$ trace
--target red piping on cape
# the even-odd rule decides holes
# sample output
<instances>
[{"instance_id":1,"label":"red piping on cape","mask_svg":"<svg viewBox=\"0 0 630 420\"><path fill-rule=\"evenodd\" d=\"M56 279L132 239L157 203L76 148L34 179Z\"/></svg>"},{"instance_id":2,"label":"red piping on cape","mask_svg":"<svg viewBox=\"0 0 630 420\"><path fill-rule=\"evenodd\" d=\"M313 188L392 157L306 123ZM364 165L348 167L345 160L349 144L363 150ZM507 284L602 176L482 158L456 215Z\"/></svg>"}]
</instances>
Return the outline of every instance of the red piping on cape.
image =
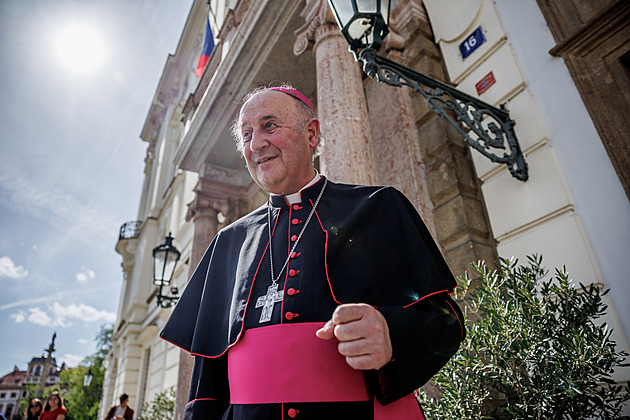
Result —
<instances>
[{"instance_id":1,"label":"red piping on cape","mask_svg":"<svg viewBox=\"0 0 630 420\"><path fill-rule=\"evenodd\" d=\"M461 334L461 338L463 341L464 337L464 329L463 324L458 315L457 312L452 306L448 300L447 299L447 303L451 308L451 309L457 318L460 325Z\"/></svg>"},{"instance_id":2,"label":"red piping on cape","mask_svg":"<svg viewBox=\"0 0 630 420\"><path fill-rule=\"evenodd\" d=\"M229 344L223 352L217 356L211 357L209 358L218 358L224 354L233 346L238 342L242 335L244 328L245 319L248 305L257 275L264 259L265 254L271 245L271 239L275 232L279 218L280 209L278 212L278 216L275 223L272 231L271 236L259 263L255 274L252 280L249 291L247 301L246 299L245 307L243 315L241 322L241 328L238 335L233 343ZM203 357L208 357L207 355Z\"/></svg>"},{"instance_id":3,"label":"red piping on cape","mask_svg":"<svg viewBox=\"0 0 630 420\"><path fill-rule=\"evenodd\" d=\"M317 211L315 209L315 214L317 218L319 224L321 228L325 235L325 241L324 252L325 250L324 261L325 273L326 277L332 297L335 302L340 305L343 304L336 297L329 277L328 270L327 262L328 242L328 231L324 228L320 219ZM308 201L311 201L311 205L313 204L311 200Z\"/></svg>"},{"instance_id":4,"label":"red piping on cape","mask_svg":"<svg viewBox=\"0 0 630 420\"><path fill-rule=\"evenodd\" d=\"M225 350L220 354L216 356L210 356L194 353L182 347L163 338L166 341L175 346L187 351L192 355L208 358L216 358L220 357L224 354L233 346L238 342L243 332L245 319L248 303L251 297L251 293L253 289L254 283L265 255L271 243L271 238L270 238L259 263L250 288L242 320L241 321L241 328L235 341L227 346ZM325 253L324 260L326 277L333 300L339 305L343 304L336 297L329 277L327 263L328 239L328 231L323 226L317 210L315 208L315 215L321 228L325 235ZM440 291L434 292L426 295L408 304L403 306L403 308L409 307L420 301L437 294L446 293L450 295L454 290L450 291L446 289ZM273 237L279 218L280 209L272 230L271 237ZM449 305L455 313L460 325L460 328L463 332L463 325L456 312L449 302ZM284 285L286 289L286 284L288 272L288 266L287 268ZM280 308L282 310L284 302L284 298ZM309 199L311 206L313 206L313 201ZM290 209L292 207L287 203ZM281 324L283 318L281 315ZM287 200L283 195L283 199ZM321 180L321 175L318 181Z\"/></svg>"},{"instance_id":5,"label":"red piping on cape","mask_svg":"<svg viewBox=\"0 0 630 420\"><path fill-rule=\"evenodd\" d=\"M286 267L284 283L283 284L283 298L281 303L280 316L280 324L284 324L284 319L282 315L284 312L284 304L285 302L284 295L286 292L286 283L288 279L288 273L289 271L290 259ZM287 203L289 207L289 211L288 220L289 225L287 231L287 255L291 249L291 239L290 241L291 233L291 218L292 210L293 206L291 204ZM276 226L279 219L279 212L276 221ZM285 200L286 203L286 197L282 196ZM275 225L274 227L274 233L275 231ZM271 245L271 239L270 241L270 247Z\"/></svg>"},{"instance_id":6,"label":"red piping on cape","mask_svg":"<svg viewBox=\"0 0 630 420\"><path fill-rule=\"evenodd\" d=\"M224 354L233 346L237 343L242 335L244 327L244 323L247 309L247 303L249 302L253 288L254 283L265 255L271 243L271 237L268 243L262 256L251 284L243 315L241 322L241 328L237 337L235 341L227 346L225 350L220 354L215 356L211 356L195 353L178 345L160 337L171 344L184 350L188 352L193 356L198 356L212 359L221 357ZM271 235L272 238L275 231L279 217L277 217Z\"/></svg>"},{"instance_id":7,"label":"red piping on cape","mask_svg":"<svg viewBox=\"0 0 630 420\"><path fill-rule=\"evenodd\" d=\"M406 308L411 306L418 302L427 298L431 296L443 293L451 294L450 293L447 289L444 290L438 291L431 293L428 294L408 304L403 306L403 308Z\"/></svg>"},{"instance_id":8,"label":"red piping on cape","mask_svg":"<svg viewBox=\"0 0 630 420\"><path fill-rule=\"evenodd\" d=\"M315 213L321 228L326 235L325 248L325 271L328 284L334 301L340 305L343 304L336 297L328 274L327 259L328 232L323 226L319 217L319 216L316 210ZM407 308L424 299L431 296L438 294L445 293L449 294L452 293L445 289L440 291L434 292L426 295L408 304L403 306L403 308ZM374 308L378 308L378 306L373 306Z\"/></svg>"}]
</instances>

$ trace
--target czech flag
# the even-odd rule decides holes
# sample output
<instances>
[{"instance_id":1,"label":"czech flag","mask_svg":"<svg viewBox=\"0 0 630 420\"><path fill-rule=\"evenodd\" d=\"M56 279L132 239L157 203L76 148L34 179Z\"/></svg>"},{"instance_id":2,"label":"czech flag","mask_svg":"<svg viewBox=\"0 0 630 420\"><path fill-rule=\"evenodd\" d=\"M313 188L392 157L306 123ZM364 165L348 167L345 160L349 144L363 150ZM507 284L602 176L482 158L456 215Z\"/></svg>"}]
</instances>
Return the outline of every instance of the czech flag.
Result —
<instances>
[{"instance_id":1,"label":"czech flag","mask_svg":"<svg viewBox=\"0 0 630 420\"><path fill-rule=\"evenodd\" d=\"M206 23L206 29L204 43L203 48L200 54L197 65L195 70L195 74L197 77L201 77L205 69L212 51L215 45L213 36L210 24L210 16L209 14Z\"/></svg>"}]
</instances>

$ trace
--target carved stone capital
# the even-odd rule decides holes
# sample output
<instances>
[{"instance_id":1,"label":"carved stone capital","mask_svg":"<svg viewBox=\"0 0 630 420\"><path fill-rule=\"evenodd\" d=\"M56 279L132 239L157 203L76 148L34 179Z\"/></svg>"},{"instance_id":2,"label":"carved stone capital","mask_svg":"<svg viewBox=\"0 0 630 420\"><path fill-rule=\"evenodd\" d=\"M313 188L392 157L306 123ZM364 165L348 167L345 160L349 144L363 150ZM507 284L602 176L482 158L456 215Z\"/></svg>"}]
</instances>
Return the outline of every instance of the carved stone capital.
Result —
<instances>
[{"instance_id":1,"label":"carved stone capital","mask_svg":"<svg viewBox=\"0 0 630 420\"><path fill-rule=\"evenodd\" d=\"M299 15L305 18L306 23L294 32L296 39L293 52L297 56L314 47L315 43L320 39L331 34L331 29L334 28L339 31L337 24L326 0L307 0L307 5Z\"/></svg>"},{"instance_id":2,"label":"carved stone capital","mask_svg":"<svg viewBox=\"0 0 630 420\"><path fill-rule=\"evenodd\" d=\"M188 204L188 208L186 216L186 221L192 220L196 221L203 218L208 218L212 220L216 220L217 216L220 211L217 207L217 203L214 203L210 200L204 199L203 197L197 196L193 201Z\"/></svg>"},{"instance_id":3,"label":"carved stone capital","mask_svg":"<svg viewBox=\"0 0 630 420\"><path fill-rule=\"evenodd\" d=\"M188 210L186 216L186 221L193 219L210 218L214 221L218 221L222 225L229 224L245 213L247 209L246 190L242 187L206 178L200 178L194 189L196 196L194 200L188 204ZM218 219L219 213L222 215L221 220Z\"/></svg>"}]
</instances>

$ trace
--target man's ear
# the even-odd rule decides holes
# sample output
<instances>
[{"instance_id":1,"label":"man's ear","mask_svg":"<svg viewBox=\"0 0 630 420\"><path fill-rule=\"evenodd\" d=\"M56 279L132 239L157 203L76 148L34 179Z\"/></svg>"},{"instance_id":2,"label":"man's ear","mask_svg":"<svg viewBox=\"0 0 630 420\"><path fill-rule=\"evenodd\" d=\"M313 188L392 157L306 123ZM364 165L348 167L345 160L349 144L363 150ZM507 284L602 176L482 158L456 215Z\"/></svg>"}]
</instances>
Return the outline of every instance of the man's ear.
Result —
<instances>
[{"instance_id":1,"label":"man's ear","mask_svg":"<svg viewBox=\"0 0 630 420\"><path fill-rule=\"evenodd\" d=\"M307 123L307 127L309 139L309 146L314 149L317 145L319 141L319 126L320 126L318 118L313 118Z\"/></svg>"}]
</instances>

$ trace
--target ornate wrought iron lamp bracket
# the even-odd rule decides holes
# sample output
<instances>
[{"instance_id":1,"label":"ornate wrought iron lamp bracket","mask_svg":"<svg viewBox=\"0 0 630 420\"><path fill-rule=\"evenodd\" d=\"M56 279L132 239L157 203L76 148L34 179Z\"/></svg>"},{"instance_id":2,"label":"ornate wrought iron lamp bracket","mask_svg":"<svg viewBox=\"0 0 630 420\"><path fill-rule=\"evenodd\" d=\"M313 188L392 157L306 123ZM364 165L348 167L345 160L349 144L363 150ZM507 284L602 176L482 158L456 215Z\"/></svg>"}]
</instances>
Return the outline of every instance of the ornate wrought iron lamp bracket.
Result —
<instances>
[{"instance_id":1,"label":"ornate wrought iron lamp bracket","mask_svg":"<svg viewBox=\"0 0 630 420\"><path fill-rule=\"evenodd\" d=\"M163 287L161 284L159 287L158 293L156 297L158 306L164 308L168 308L172 306L177 302L179 298L178 293L178 287L170 287L170 289L172 296L166 296L163 292Z\"/></svg>"},{"instance_id":2,"label":"ornate wrought iron lamp bracket","mask_svg":"<svg viewBox=\"0 0 630 420\"><path fill-rule=\"evenodd\" d=\"M413 70L385 57L378 55L375 49L368 47L362 49L359 53L351 46L351 50L357 60L362 62L364 72L370 77L394 87L409 86L424 97L430 110L448 121L464 138L466 143L494 162L506 164L512 176L524 182L528 179L528 167L519 145L514 129L514 122L502 104L500 108L495 107L439 81Z\"/></svg>"}]
</instances>

